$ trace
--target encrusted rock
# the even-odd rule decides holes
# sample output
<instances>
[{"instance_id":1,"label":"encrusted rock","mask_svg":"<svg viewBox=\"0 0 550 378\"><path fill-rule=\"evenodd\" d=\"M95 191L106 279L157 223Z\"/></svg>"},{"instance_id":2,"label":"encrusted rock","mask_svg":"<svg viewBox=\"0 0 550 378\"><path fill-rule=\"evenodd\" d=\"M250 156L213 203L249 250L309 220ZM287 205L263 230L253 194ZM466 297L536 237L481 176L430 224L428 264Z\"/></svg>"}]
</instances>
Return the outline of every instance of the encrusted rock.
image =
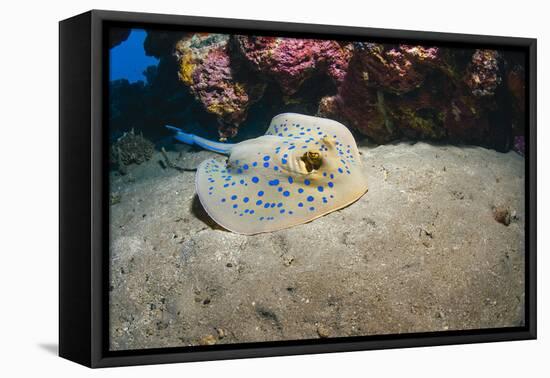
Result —
<instances>
[{"instance_id":1,"label":"encrusted rock","mask_svg":"<svg viewBox=\"0 0 550 378\"><path fill-rule=\"evenodd\" d=\"M239 35L233 37L233 45L235 49L256 71L277 82L285 95L292 95L300 89L302 83L316 74L324 73L331 77L335 83L340 83L344 78L352 52L351 44L342 44L332 40L324 40L247 36Z\"/></svg>"},{"instance_id":2,"label":"encrusted rock","mask_svg":"<svg viewBox=\"0 0 550 378\"><path fill-rule=\"evenodd\" d=\"M501 82L498 65L499 53L495 50L477 49L473 55L465 76L465 82L470 89L473 95L480 97L494 95L496 88Z\"/></svg>"},{"instance_id":3,"label":"encrusted rock","mask_svg":"<svg viewBox=\"0 0 550 378\"><path fill-rule=\"evenodd\" d=\"M420 86L424 80L428 69L439 61L439 49L435 47L429 47L402 45L396 46L371 43L356 43L353 69L361 71L358 77L363 81L366 86L380 88L393 93L400 94L408 92Z\"/></svg>"},{"instance_id":4,"label":"encrusted rock","mask_svg":"<svg viewBox=\"0 0 550 378\"><path fill-rule=\"evenodd\" d=\"M179 64L179 79L188 86L193 94L204 106L207 111L217 116L221 122L219 130L221 137L231 137L236 135L238 126L246 119L248 107L262 96L265 87L263 83L254 82L246 75L234 69L227 47L229 36L220 34L195 34L176 43L176 54Z\"/></svg>"},{"instance_id":5,"label":"encrusted rock","mask_svg":"<svg viewBox=\"0 0 550 378\"><path fill-rule=\"evenodd\" d=\"M140 164L152 158L154 150L154 144L140 134L136 134L133 129L131 131L123 134L116 142L112 144L112 161L118 164L120 170L122 165Z\"/></svg>"},{"instance_id":6,"label":"encrusted rock","mask_svg":"<svg viewBox=\"0 0 550 378\"><path fill-rule=\"evenodd\" d=\"M217 342L216 337L212 335L208 335L200 339L199 344L202 345L215 345Z\"/></svg>"},{"instance_id":7,"label":"encrusted rock","mask_svg":"<svg viewBox=\"0 0 550 378\"><path fill-rule=\"evenodd\" d=\"M330 337L331 333L329 329L330 328L328 328L322 324L318 324L317 327L317 332L320 338L326 338Z\"/></svg>"},{"instance_id":8,"label":"encrusted rock","mask_svg":"<svg viewBox=\"0 0 550 378\"><path fill-rule=\"evenodd\" d=\"M504 206L498 206L493 209L493 215L496 221L503 224L507 227L511 222L511 213L509 208Z\"/></svg>"}]
</instances>

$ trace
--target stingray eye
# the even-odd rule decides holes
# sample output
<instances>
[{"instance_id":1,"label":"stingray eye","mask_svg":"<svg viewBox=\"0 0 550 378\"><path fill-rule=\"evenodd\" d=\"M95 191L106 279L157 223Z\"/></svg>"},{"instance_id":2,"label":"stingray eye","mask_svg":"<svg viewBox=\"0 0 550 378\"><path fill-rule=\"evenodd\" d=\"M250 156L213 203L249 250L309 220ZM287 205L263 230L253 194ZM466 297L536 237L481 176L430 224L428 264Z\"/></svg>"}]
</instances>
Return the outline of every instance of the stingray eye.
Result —
<instances>
[{"instance_id":1,"label":"stingray eye","mask_svg":"<svg viewBox=\"0 0 550 378\"><path fill-rule=\"evenodd\" d=\"M307 151L300 159L304 162L307 172L308 170L308 173L314 170L318 170L321 167L322 163L322 157L319 151Z\"/></svg>"}]
</instances>

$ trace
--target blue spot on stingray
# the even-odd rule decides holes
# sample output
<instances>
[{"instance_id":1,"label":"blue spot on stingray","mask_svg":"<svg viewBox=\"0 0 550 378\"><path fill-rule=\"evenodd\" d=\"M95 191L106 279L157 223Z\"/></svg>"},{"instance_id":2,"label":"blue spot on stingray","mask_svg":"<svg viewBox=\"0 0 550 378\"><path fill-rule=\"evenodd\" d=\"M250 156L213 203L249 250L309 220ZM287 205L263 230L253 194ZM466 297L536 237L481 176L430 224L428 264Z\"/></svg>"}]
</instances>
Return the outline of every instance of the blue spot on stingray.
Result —
<instances>
[{"instance_id":1,"label":"blue spot on stingray","mask_svg":"<svg viewBox=\"0 0 550 378\"><path fill-rule=\"evenodd\" d=\"M275 180L271 180L268 182L270 186L277 186L279 184L279 180L277 179L273 179Z\"/></svg>"},{"instance_id":2,"label":"blue spot on stingray","mask_svg":"<svg viewBox=\"0 0 550 378\"><path fill-rule=\"evenodd\" d=\"M262 197L264 195L264 191L260 191L256 194L260 197Z\"/></svg>"},{"instance_id":3,"label":"blue spot on stingray","mask_svg":"<svg viewBox=\"0 0 550 378\"><path fill-rule=\"evenodd\" d=\"M262 200L258 200L256 203L256 205L260 206L263 202Z\"/></svg>"},{"instance_id":4,"label":"blue spot on stingray","mask_svg":"<svg viewBox=\"0 0 550 378\"><path fill-rule=\"evenodd\" d=\"M232 195L231 198L232 200L236 200L237 199L237 195Z\"/></svg>"},{"instance_id":5,"label":"blue spot on stingray","mask_svg":"<svg viewBox=\"0 0 550 378\"><path fill-rule=\"evenodd\" d=\"M281 209L280 212L281 214L285 213L285 209Z\"/></svg>"},{"instance_id":6,"label":"blue spot on stingray","mask_svg":"<svg viewBox=\"0 0 550 378\"><path fill-rule=\"evenodd\" d=\"M277 171L279 170L279 167L278 166L274 166L274 170Z\"/></svg>"},{"instance_id":7,"label":"blue spot on stingray","mask_svg":"<svg viewBox=\"0 0 550 378\"><path fill-rule=\"evenodd\" d=\"M309 209L310 211L314 211L316 209L314 207L310 207Z\"/></svg>"},{"instance_id":8,"label":"blue spot on stingray","mask_svg":"<svg viewBox=\"0 0 550 378\"><path fill-rule=\"evenodd\" d=\"M257 165L257 162L253 162L252 165L254 167L258 166Z\"/></svg>"},{"instance_id":9,"label":"blue spot on stingray","mask_svg":"<svg viewBox=\"0 0 550 378\"><path fill-rule=\"evenodd\" d=\"M304 191L304 189L303 188L299 188L298 191L299 193L303 193Z\"/></svg>"},{"instance_id":10,"label":"blue spot on stingray","mask_svg":"<svg viewBox=\"0 0 550 378\"><path fill-rule=\"evenodd\" d=\"M268 161L270 158L270 156L266 156L268 155L264 156L263 160L266 161Z\"/></svg>"},{"instance_id":11,"label":"blue spot on stingray","mask_svg":"<svg viewBox=\"0 0 550 378\"><path fill-rule=\"evenodd\" d=\"M286 164L287 163L287 159L284 159L283 157L282 162L284 164Z\"/></svg>"},{"instance_id":12,"label":"blue spot on stingray","mask_svg":"<svg viewBox=\"0 0 550 378\"><path fill-rule=\"evenodd\" d=\"M310 185L310 180L306 179L304 181L305 186L306 185Z\"/></svg>"},{"instance_id":13,"label":"blue spot on stingray","mask_svg":"<svg viewBox=\"0 0 550 378\"><path fill-rule=\"evenodd\" d=\"M295 146L293 145L289 147L289 150L291 150L295 148Z\"/></svg>"},{"instance_id":14,"label":"blue spot on stingray","mask_svg":"<svg viewBox=\"0 0 550 378\"><path fill-rule=\"evenodd\" d=\"M305 205L301 202L299 202L298 205L298 207L302 207Z\"/></svg>"},{"instance_id":15,"label":"blue spot on stingray","mask_svg":"<svg viewBox=\"0 0 550 378\"><path fill-rule=\"evenodd\" d=\"M222 197L221 202L226 202L226 200L227 199L223 198Z\"/></svg>"},{"instance_id":16,"label":"blue spot on stingray","mask_svg":"<svg viewBox=\"0 0 550 378\"><path fill-rule=\"evenodd\" d=\"M282 192L283 190L283 188L282 187L278 187L278 192Z\"/></svg>"},{"instance_id":17,"label":"blue spot on stingray","mask_svg":"<svg viewBox=\"0 0 550 378\"><path fill-rule=\"evenodd\" d=\"M244 213L249 213L249 209L245 209Z\"/></svg>"},{"instance_id":18,"label":"blue spot on stingray","mask_svg":"<svg viewBox=\"0 0 550 378\"><path fill-rule=\"evenodd\" d=\"M254 214L255 211L254 210L250 210L250 214Z\"/></svg>"},{"instance_id":19,"label":"blue spot on stingray","mask_svg":"<svg viewBox=\"0 0 550 378\"><path fill-rule=\"evenodd\" d=\"M312 196L308 196L307 199L307 201L311 202L314 201L314 197Z\"/></svg>"},{"instance_id":20,"label":"blue spot on stingray","mask_svg":"<svg viewBox=\"0 0 550 378\"><path fill-rule=\"evenodd\" d=\"M264 208L269 208L270 204L266 202L264 205Z\"/></svg>"},{"instance_id":21,"label":"blue spot on stingray","mask_svg":"<svg viewBox=\"0 0 550 378\"><path fill-rule=\"evenodd\" d=\"M270 207L272 208L276 206L276 204L275 203L271 203Z\"/></svg>"},{"instance_id":22,"label":"blue spot on stingray","mask_svg":"<svg viewBox=\"0 0 550 378\"><path fill-rule=\"evenodd\" d=\"M333 182L328 182L327 186L328 185L331 189L334 185Z\"/></svg>"},{"instance_id":23,"label":"blue spot on stingray","mask_svg":"<svg viewBox=\"0 0 550 378\"><path fill-rule=\"evenodd\" d=\"M326 177L327 175L327 173L325 172L323 172L323 176Z\"/></svg>"},{"instance_id":24,"label":"blue spot on stingray","mask_svg":"<svg viewBox=\"0 0 550 378\"><path fill-rule=\"evenodd\" d=\"M293 211L289 211L288 214L292 215L293 213Z\"/></svg>"},{"instance_id":25,"label":"blue spot on stingray","mask_svg":"<svg viewBox=\"0 0 550 378\"><path fill-rule=\"evenodd\" d=\"M249 198L248 197L244 197L243 200L244 203L248 203L249 202Z\"/></svg>"},{"instance_id":26,"label":"blue spot on stingray","mask_svg":"<svg viewBox=\"0 0 550 378\"><path fill-rule=\"evenodd\" d=\"M319 192L323 192L324 190L323 186L318 186L317 189Z\"/></svg>"},{"instance_id":27,"label":"blue spot on stingray","mask_svg":"<svg viewBox=\"0 0 550 378\"><path fill-rule=\"evenodd\" d=\"M277 208L278 206L279 208L283 206L283 203L281 202L277 204Z\"/></svg>"},{"instance_id":28,"label":"blue spot on stingray","mask_svg":"<svg viewBox=\"0 0 550 378\"><path fill-rule=\"evenodd\" d=\"M266 168L270 167L269 166L269 164L270 163L266 162L262 165Z\"/></svg>"},{"instance_id":29,"label":"blue spot on stingray","mask_svg":"<svg viewBox=\"0 0 550 378\"><path fill-rule=\"evenodd\" d=\"M248 164L244 164L243 167L244 170L248 170L249 168Z\"/></svg>"},{"instance_id":30,"label":"blue spot on stingray","mask_svg":"<svg viewBox=\"0 0 550 378\"><path fill-rule=\"evenodd\" d=\"M226 188L230 185L228 183L227 183L222 186Z\"/></svg>"},{"instance_id":31,"label":"blue spot on stingray","mask_svg":"<svg viewBox=\"0 0 550 378\"><path fill-rule=\"evenodd\" d=\"M294 180L293 179L293 178L289 176L288 178L288 182L291 184L292 184Z\"/></svg>"},{"instance_id":32,"label":"blue spot on stingray","mask_svg":"<svg viewBox=\"0 0 550 378\"><path fill-rule=\"evenodd\" d=\"M264 217L260 217L259 219L260 221L264 220Z\"/></svg>"},{"instance_id":33,"label":"blue spot on stingray","mask_svg":"<svg viewBox=\"0 0 550 378\"><path fill-rule=\"evenodd\" d=\"M290 192L289 191L285 191L284 190L283 195L286 197L290 196Z\"/></svg>"},{"instance_id":34,"label":"blue spot on stingray","mask_svg":"<svg viewBox=\"0 0 550 378\"><path fill-rule=\"evenodd\" d=\"M236 204L235 204L231 207L236 208L239 206Z\"/></svg>"},{"instance_id":35,"label":"blue spot on stingray","mask_svg":"<svg viewBox=\"0 0 550 378\"><path fill-rule=\"evenodd\" d=\"M333 179L334 179L334 174L330 174L330 178Z\"/></svg>"},{"instance_id":36,"label":"blue spot on stingray","mask_svg":"<svg viewBox=\"0 0 550 378\"><path fill-rule=\"evenodd\" d=\"M242 174L243 170L239 168L237 171L238 174Z\"/></svg>"},{"instance_id":37,"label":"blue spot on stingray","mask_svg":"<svg viewBox=\"0 0 550 378\"><path fill-rule=\"evenodd\" d=\"M253 178L252 176L252 181L253 183L257 183L259 182L259 178L255 176Z\"/></svg>"},{"instance_id":38,"label":"blue spot on stingray","mask_svg":"<svg viewBox=\"0 0 550 378\"><path fill-rule=\"evenodd\" d=\"M343 173L343 172L342 168L338 168L339 173Z\"/></svg>"}]
</instances>

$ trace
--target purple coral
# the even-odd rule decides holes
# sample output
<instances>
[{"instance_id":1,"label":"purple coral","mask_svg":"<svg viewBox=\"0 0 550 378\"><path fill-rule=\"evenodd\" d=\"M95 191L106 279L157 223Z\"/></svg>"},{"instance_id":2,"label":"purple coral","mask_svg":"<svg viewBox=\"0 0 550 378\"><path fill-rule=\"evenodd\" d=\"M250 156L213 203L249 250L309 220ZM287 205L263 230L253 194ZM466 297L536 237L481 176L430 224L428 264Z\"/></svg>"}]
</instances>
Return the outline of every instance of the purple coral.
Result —
<instances>
[{"instance_id":1,"label":"purple coral","mask_svg":"<svg viewBox=\"0 0 550 378\"><path fill-rule=\"evenodd\" d=\"M236 51L258 72L272 79L278 83L284 94L291 95L298 91L303 82L317 73L325 72L337 83L341 82L347 70L347 66L351 55L351 46L328 40L298 39L288 38L243 36L234 36Z\"/></svg>"},{"instance_id":2,"label":"purple coral","mask_svg":"<svg viewBox=\"0 0 550 378\"><path fill-rule=\"evenodd\" d=\"M523 156L525 156L525 138L522 134L521 136L518 136L514 137L514 144L513 149L518 153Z\"/></svg>"}]
</instances>

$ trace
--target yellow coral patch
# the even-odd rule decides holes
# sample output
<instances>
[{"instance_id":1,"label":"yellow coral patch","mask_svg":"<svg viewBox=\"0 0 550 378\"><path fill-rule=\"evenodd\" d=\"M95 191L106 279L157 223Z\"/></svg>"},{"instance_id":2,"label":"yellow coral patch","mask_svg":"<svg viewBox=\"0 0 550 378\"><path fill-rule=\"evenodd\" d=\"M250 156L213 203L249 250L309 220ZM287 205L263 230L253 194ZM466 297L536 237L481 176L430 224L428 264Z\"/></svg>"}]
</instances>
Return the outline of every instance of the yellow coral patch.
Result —
<instances>
[{"instance_id":1,"label":"yellow coral patch","mask_svg":"<svg viewBox=\"0 0 550 378\"><path fill-rule=\"evenodd\" d=\"M223 115L232 113L236 110L233 107L227 104L224 105L219 103L212 103L207 107L207 111L213 114L220 115L218 116L223 116Z\"/></svg>"},{"instance_id":2,"label":"yellow coral patch","mask_svg":"<svg viewBox=\"0 0 550 378\"><path fill-rule=\"evenodd\" d=\"M180 77L183 82L188 85L192 85L193 83L192 75L195 69L195 65L193 59L192 54L187 53L183 57L180 62Z\"/></svg>"}]
</instances>

